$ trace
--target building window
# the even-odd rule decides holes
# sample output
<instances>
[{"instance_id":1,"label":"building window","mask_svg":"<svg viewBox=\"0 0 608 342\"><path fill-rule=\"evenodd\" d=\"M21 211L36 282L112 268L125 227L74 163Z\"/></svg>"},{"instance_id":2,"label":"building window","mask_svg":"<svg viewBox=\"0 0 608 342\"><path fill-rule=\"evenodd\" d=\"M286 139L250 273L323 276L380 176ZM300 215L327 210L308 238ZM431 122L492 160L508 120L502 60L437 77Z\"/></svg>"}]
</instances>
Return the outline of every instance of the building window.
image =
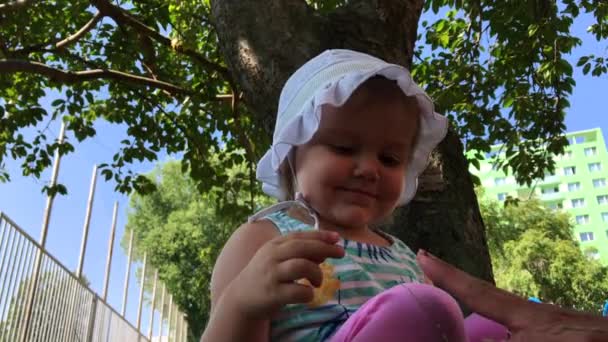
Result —
<instances>
[{"instance_id":1,"label":"building window","mask_svg":"<svg viewBox=\"0 0 608 342\"><path fill-rule=\"evenodd\" d=\"M568 140L571 145L580 144L585 142L585 137L583 136L571 136L573 137L569 137Z\"/></svg>"},{"instance_id":2,"label":"building window","mask_svg":"<svg viewBox=\"0 0 608 342\"><path fill-rule=\"evenodd\" d=\"M562 154L561 159L566 160L568 160L572 158L573 154L573 152L571 151L565 151L563 155Z\"/></svg>"},{"instance_id":3,"label":"building window","mask_svg":"<svg viewBox=\"0 0 608 342\"><path fill-rule=\"evenodd\" d=\"M585 206L585 202L583 198L578 198L576 199L572 199L571 201L573 209L574 208L580 208Z\"/></svg>"},{"instance_id":4,"label":"building window","mask_svg":"<svg viewBox=\"0 0 608 342\"><path fill-rule=\"evenodd\" d=\"M499 201L503 201L506 200L508 194L506 193L499 193L497 196Z\"/></svg>"},{"instance_id":5,"label":"building window","mask_svg":"<svg viewBox=\"0 0 608 342\"><path fill-rule=\"evenodd\" d=\"M585 214L583 215L577 215L575 218L576 222L578 225L587 224L589 223L589 215Z\"/></svg>"},{"instance_id":6,"label":"building window","mask_svg":"<svg viewBox=\"0 0 608 342\"><path fill-rule=\"evenodd\" d=\"M558 193L559 191L559 187L555 186L556 187L547 187L541 188L541 194L549 194Z\"/></svg>"},{"instance_id":7,"label":"building window","mask_svg":"<svg viewBox=\"0 0 608 342\"><path fill-rule=\"evenodd\" d=\"M598 196L597 197L597 203L601 205L604 204L608 204L608 195L600 195Z\"/></svg>"},{"instance_id":8,"label":"building window","mask_svg":"<svg viewBox=\"0 0 608 342\"><path fill-rule=\"evenodd\" d=\"M497 186L506 184L506 179L503 177L498 177L500 178L495 178L495 185L497 185Z\"/></svg>"},{"instance_id":9,"label":"building window","mask_svg":"<svg viewBox=\"0 0 608 342\"><path fill-rule=\"evenodd\" d=\"M608 222L608 212L602 212L601 215L602 219L604 222Z\"/></svg>"},{"instance_id":10,"label":"building window","mask_svg":"<svg viewBox=\"0 0 608 342\"><path fill-rule=\"evenodd\" d=\"M561 209L563 208L563 206L561 202L554 202L546 204L547 208L554 210Z\"/></svg>"},{"instance_id":11,"label":"building window","mask_svg":"<svg viewBox=\"0 0 608 342\"><path fill-rule=\"evenodd\" d=\"M588 168L590 172L596 172L601 170L601 164L598 162L594 162L596 163L590 163L588 164Z\"/></svg>"},{"instance_id":12,"label":"building window","mask_svg":"<svg viewBox=\"0 0 608 342\"><path fill-rule=\"evenodd\" d=\"M581 187L580 182L574 182L572 183L568 183L568 191L571 192L580 190Z\"/></svg>"},{"instance_id":13,"label":"building window","mask_svg":"<svg viewBox=\"0 0 608 342\"><path fill-rule=\"evenodd\" d=\"M564 175L568 176L577 174L576 173L576 167L572 166L568 167L565 167L564 170Z\"/></svg>"},{"instance_id":14,"label":"building window","mask_svg":"<svg viewBox=\"0 0 608 342\"><path fill-rule=\"evenodd\" d=\"M593 156L597 155L597 151L596 147L587 147L589 148L585 148L584 151L585 156Z\"/></svg>"},{"instance_id":15,"label":"building window","mask_svg":"<svg viewBox=\"0 0 608 342\"><path fill-rule=\"evenodd\" d=\"M606 185L606 179L604 178L600 178L598 179L594 179L593 182L593 187L596 188L605 187Z\"/></svg>"},{"instance_id":16,"label":"building window","mask_svg":"<svg viewBox=\"0 0 608 342\"><path fill-rule=\"evenodd\" d=\"M579 234L580 238L580 240L584 242L585 241L592 241L594 240L594 236L593 232L583 232Z\"/></svg>"},{"instance_id":17,"label":"building window","mask_svg":"<svg viewBox=\"0 0 608 342\"><path fill-rule=\"evenodd\" d=\"M594 260L598 260L600 257L600 253L597 251L587 251L585 253L587 257Z\"/></svg>"}]
</instances>

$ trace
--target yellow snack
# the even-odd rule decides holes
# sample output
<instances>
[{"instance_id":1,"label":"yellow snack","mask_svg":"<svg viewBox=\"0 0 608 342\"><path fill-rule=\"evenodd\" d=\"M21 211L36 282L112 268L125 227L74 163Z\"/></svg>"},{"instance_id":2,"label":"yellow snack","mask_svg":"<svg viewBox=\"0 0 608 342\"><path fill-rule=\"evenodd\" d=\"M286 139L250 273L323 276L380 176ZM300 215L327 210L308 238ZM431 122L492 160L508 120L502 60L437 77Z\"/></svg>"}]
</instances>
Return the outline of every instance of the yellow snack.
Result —
<instances>
[{"instance_id":1,"label":"yellow snack","mask_svg":"<svg viewBox=\"0 0 608 342\"><path fill-rule=\"evenodd\" d=\"M340 280L333 277L334 270L334 266L328 263L324 262L319 265L323 274L323 278L321 286L317 288L313 288L313 292L314 296L312 301L307 304L311 307L317 307L326 303L333 297L335 292L340 288ZM312 284L306 279L299 279L298 283L312 287Z\"/></svg>"}]
</instances>

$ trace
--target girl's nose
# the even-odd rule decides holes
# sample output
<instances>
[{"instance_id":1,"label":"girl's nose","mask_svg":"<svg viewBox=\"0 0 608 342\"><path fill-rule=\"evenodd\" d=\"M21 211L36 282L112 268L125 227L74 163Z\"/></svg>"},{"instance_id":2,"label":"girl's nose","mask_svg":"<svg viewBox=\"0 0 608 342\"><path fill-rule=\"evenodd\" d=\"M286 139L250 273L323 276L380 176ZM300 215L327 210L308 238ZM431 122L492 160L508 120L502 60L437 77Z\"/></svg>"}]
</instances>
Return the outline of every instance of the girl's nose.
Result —
<instances>
[{"instance_id":1,"label":"girl's nose","mask_svg":"<svg viewBox=\"0 0 608 342\"><path fill-rule=\"evenodd\" d=\"M370 156L362 155L357 158L356 164L354 172L355 177L360 177L366 180L371 181L375 181L379 179L380 165L378 159L374 156Z\"/></svg>"}]
</instances>

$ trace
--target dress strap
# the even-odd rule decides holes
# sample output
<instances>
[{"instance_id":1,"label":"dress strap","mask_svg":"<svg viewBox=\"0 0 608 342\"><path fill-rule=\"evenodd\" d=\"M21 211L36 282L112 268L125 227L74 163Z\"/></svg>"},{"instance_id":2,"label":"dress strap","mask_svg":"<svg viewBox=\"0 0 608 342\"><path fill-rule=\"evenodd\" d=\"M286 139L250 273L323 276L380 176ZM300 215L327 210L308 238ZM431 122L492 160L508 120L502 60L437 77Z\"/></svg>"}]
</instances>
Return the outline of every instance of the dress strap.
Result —
<instances>
[{"instance_id":1,"label":"dress strap","mask_svg":"<svg viewBox=\"0 0 608 342\"><path fill-rule=\"evenodd\" d=\"M312 207L309 205L300 192L295 193L295 200L283 201L261 210L249 217L248 222L250 223L254 222L271 214L288 208L294 206L298 206L302 207L307 210L308 214L313 218L314 222L314 229L317 230L319 229L319 223L318 216Z\"/></svg>"}]
</instances>

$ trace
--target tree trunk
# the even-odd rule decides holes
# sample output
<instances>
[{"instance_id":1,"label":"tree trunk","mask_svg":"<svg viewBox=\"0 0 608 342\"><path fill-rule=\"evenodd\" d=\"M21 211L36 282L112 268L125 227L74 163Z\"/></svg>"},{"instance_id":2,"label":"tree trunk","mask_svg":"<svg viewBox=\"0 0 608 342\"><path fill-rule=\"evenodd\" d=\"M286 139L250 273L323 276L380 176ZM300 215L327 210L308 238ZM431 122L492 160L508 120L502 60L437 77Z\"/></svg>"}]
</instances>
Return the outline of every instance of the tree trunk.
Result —
<instances>
[{"instance_id":1,"label":"tree trunk","mask_svg":"<svg viewBox=\"0 0 608 342\"><path fill-rule=\"evenodd\" d=\"M424 0L353 0L327 15L320 14L306 4L305 0L217 0L212 2L212 13L225 61L244 96L244 101L254 115L256 122L272 135L280 90L290 74L310 58L329 48L348 48L376 55L390 62L410 68L412 60L418 24ZM493 277L484 229L463 149L458 137L451 131L436 150L429 166L421 178L418 193L409 205L397 211L394 222L386 228L407 243L414 251L423 248L478 277L491 281Z\"/></svg>"}]
</instances>

